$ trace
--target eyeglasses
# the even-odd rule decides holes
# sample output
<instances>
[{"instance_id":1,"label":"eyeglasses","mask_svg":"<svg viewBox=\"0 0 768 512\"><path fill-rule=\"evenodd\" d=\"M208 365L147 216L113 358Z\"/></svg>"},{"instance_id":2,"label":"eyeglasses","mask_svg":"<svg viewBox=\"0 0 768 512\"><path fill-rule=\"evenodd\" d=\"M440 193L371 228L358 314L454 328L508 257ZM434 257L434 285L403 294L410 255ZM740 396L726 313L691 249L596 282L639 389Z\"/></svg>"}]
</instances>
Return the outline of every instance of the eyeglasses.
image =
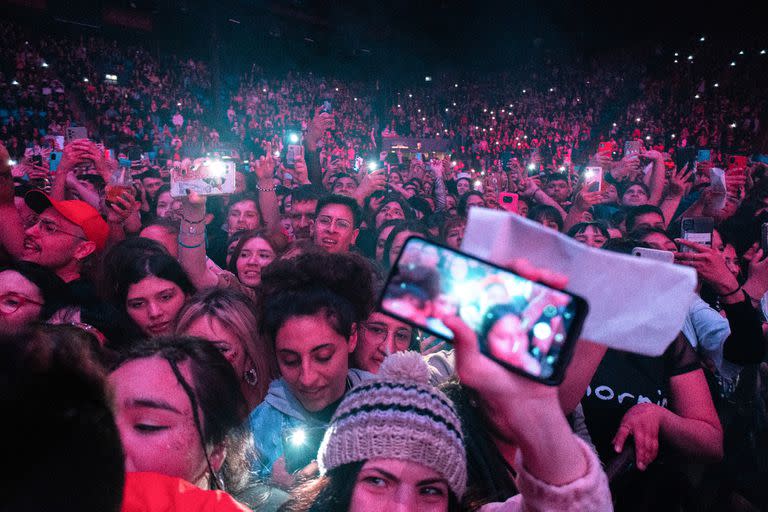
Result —
<instances>
[{"instance_id":1,"label":"eyeglasses","mask_svg":"<svg viewBox=\"0 0 768 512\"><path fill-rule=\"evenodd\" d=\"M352 223L344 219L334 219L328 216L318 216L316 221L319 226L325 228L330 228L334 223L337 229L344 231L348 230L352 228Z\"/></svg>"},{"instance_id":2,"label":"eyeglasses","mask_svg":"<svg viewBox=\"0 0 768 512\"><path fill-rule=\"evenodd\" d=\"M7 293L0 296L0 313L7 314L12 314L22 307L27 304L34 304L42 307L43 303L31 299L14 293Z\"/></svg>"},{"instance_id":3,"label":"eyeglasses","mask_svg":"<svg viewBox=\"0 0 768 512\"><path fill-rule=\"evenodd\" d=\"M360 324L366 333L366 338L378 344L382 343L389 337L390 329L386 326L382 324ZM397 348L402 350L407 349L411 341L412 331L403 327L394 329L394 341Z\"/></svg>"},{"instance_id":4,"label":"eyeglasses","mask_svg":"<svg viewBox=\"0 0 768 512\"><path fill-rule=\"evenodd\" d=\"M35 218L30 218L28 221L29 224L27 230L35 226L39 225L40 231L47 235L52 235L59 233L71 236L83 240L87 241L88 239L82 236L62 230L58 224L52 220L46 218L39 217Z\"/></svg>"}]
</instances>

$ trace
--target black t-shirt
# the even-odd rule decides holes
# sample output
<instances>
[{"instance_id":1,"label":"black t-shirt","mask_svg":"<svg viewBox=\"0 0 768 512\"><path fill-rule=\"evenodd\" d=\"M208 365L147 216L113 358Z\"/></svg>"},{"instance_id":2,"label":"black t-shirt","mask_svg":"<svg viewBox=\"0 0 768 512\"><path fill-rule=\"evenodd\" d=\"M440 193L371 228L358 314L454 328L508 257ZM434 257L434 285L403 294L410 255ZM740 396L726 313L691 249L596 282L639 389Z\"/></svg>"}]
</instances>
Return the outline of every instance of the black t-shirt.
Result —
<instances>
[{"instance_id":1,"label":"black t-shirt","mask_svg":"<svg viewBox=\"0 0 768 512\"><path fill-rule=\"evenodd\" d=\"M69 295L66 299L69 303L78 306L84 306L96 304L100 302L97 296L95 288L92 282L81 277L65 284Z\"/></svg>"},{"instance_id":2,"label":"black t-shirt","mask_svg":"<svg viewBox=\"0 0 768 512\"><path fill-rule=\"evenodd\" d=\"M607 462L616 456L611 443L625 414L632 406L642 403L652 403L668 409L670 398L669 378L691 372L702 367L694 350L683 335L679 335L662 355L657 358L608 349L593 378L582 401L586 423L594 444L602 461Z\"/></svg>"}]
</instances>

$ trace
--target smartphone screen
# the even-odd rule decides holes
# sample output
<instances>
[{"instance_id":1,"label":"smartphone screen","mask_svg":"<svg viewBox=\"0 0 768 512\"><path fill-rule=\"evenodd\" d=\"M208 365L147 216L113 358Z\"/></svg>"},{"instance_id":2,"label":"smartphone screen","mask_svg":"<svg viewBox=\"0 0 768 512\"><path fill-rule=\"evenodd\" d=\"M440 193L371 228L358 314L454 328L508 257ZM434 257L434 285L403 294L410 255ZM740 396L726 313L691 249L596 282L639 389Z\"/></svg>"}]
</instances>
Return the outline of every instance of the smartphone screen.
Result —
<instances>
[{"instance_id":1,"label":"smartphone screen","mask_svg":"<svg viewBox=\"0 0 768 512\"><path fill-rule=\"evenodd\" d=\"M439 337L452 341L454 334L441 320L447 317L458 316L477 334L481 352L511 370L547 384L556 384L561 381L587 310L586 302L579 297L526 279L502 268L447 247L412 236L405 244L390 274L380 301L381 311Z\"/></svg>"},{"instance_id":2,"label":"smartphone screen","mask_svg":"<svg viewBox=\"0 0 768 512\"><path fill-rule=\"evenodd\" d=\"M682 237L683 239L710 247L712 246L712 234L714 227L714 220L710 217L691 217L682 219ZM683 246L680 252L695 252L693 249Z\"/></svg>"},{"instance_id":3,"label":"smartphone screen","mask_svg":"<svg viewBox=\"0 0 768 512\"><path fill-rule=\"evenodd\" d=\"M192 166L188 169L177 167L171 168L170 191L171 197L183 197L193 191L200 195L221 195L234 193L236 176L236 164L230 160L209 159L199 166Z\"/></svg>"},{"instance_id":4,"label":"smartphone screen","mask_svg":"<svg viewBox=\"0 0 768 512\"><path fill-rule=\"evenodd\" d=\"M602 167L586 167L583 176L585 186L588 192L598 192L602 189L603 171Z\"/></svg>"}]
</instances>

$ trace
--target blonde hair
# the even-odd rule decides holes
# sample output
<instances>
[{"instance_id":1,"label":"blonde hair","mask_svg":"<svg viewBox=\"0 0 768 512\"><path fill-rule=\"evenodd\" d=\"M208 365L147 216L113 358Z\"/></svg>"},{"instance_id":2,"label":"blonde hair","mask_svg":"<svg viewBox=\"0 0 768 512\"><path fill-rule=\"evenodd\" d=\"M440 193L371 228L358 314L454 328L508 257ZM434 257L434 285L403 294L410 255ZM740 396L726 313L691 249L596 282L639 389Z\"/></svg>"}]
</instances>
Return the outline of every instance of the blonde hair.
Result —
<instances>
[{"instance_id":1,"label":"blonde hair","mask_svg":"<svg viewBox=\"0 0 768 512\"><path fill-rule=\"evenodd\" d=\"M192 323L203 317L215 318L238 339L242 341L244 350L256 373L256 382L255 387L258 392L259 403L266 395L270 383L277 375L277 364L269 344L263 342L258 330L258 323L253 302L248 296L234 289L213 288L202 291L193 296L185 305L179 314L176 330L177 335L184 333ZM245 375L238 375L239 379L244 379Z\"/></svg>"}]
</instances>

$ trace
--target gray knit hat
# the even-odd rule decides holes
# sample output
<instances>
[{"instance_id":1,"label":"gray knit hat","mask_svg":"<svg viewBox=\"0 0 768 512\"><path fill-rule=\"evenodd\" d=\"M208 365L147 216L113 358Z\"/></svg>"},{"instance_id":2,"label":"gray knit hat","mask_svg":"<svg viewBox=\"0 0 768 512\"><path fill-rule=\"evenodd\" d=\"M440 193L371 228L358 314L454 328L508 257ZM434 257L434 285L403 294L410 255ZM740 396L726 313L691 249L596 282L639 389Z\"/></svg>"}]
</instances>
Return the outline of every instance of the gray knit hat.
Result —
<instances>
[{"instance_id":1,"label":"gray knit hat","mask_svg":"<svg viewBox=\"0 0 768 512\"><path fill-rule=\"evenodd\" d=\"M445 478L453 492L461 499L466 489L467 473L466 457L460 421L450 400L440 391L429 383L429 370L421 355L415 352L400 352L388 356L382 364L378 374L371 379L364 381L347 393L334 415L319 450L318 459L321 474L344 464L379 458L408 460L432 469Z\"/></svg>"}]
</instances>

